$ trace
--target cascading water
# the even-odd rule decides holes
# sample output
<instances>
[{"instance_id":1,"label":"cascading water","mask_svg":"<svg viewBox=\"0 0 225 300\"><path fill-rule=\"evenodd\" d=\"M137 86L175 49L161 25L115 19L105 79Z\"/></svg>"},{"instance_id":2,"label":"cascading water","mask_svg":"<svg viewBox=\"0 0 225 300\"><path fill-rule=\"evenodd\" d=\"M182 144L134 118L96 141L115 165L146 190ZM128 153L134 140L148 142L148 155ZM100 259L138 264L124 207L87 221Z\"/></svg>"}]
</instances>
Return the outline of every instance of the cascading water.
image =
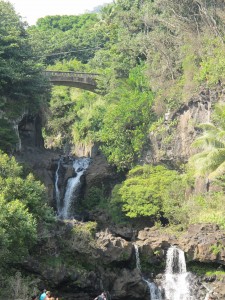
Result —
<instances>
[{"instance_id":1,"label":"cascading water","mask_svg":"<svg viewBox=\"0 0 225 300\"><path fill-rule=\"evenodd\" d=\"M55 178L55 191L56 199L57 213L59 216L60 212L60 192L58 184L59 178L59 170L61 162L61 159L59 159L57 168Z\"/></svg>"},{"instance_id":2,"label":"cascading water","mask_svg":"<svg viewBox=\"0 0 225 300\"><path fill-rule=\"evenodd\" d=\"M71 217L70 213L70 209L72 202L73 201L75 192L79 189L80 185L80 179L81 177L87 169L90 163L90 159L88 158L78 158L80 159L75 159L73 163L73 167L75 171L76 175L75 177L68 179L65 195L63 201L62 208L59 203L58 208L58 215L63 219L67 219ZM58 188L58 174L56 177L56 199L60 202L59 190L57 190Z\"/></svg>"},{"instance_id":3,"label":"cascading water","mask_svg":"<svg viewBox=\"0 0 225 300\"><path fill-rule=\"evenodd\" d=\"M193 299L190 294L190 286L188 278L189 277L189 273L187 273L186 268L186 264L185 259L184 252L178 248L174 246L173 246L168 249L167 254L166 267L164 287L165 293L165 299L168 300L191 300Z\"/></svg>"},{"instance_id":4,"label":"cascading water","mask_svg":"<svg viewBox=\"0 0 225 300\"><path fill-rule=\"evenodd\" d=\"M150 294L150 300L161 300L161 295L160 291L157 286L154 282L151 282L145 279L143 279L146 283L148 286Z\"/></svg>"},{"instance_id":5,"label":"cascading water","mask_svg":"<svg viewBox=\"0 0 225 300\"><path fill-rule=\"evenodd\" d=\"M135 243L134 245L135 252L136 264L136 268L141 271L140 259L138 247Z\"/></svg>"},{"instance_id":6,"label":"cascading water","mask_svg":"<svg viewBox=\"0 0 225 300\"><path fill-rule=\"evenodd\" d=\"M160 291L154 282L151 282L143 277L142 276L142 280L147 284L150 294L150 300L161 300L161 295ZM135 243L134 245L136 261L136 267L141 273L141 268L139 252L138 247Z\"/></svg>"}]
</instances>

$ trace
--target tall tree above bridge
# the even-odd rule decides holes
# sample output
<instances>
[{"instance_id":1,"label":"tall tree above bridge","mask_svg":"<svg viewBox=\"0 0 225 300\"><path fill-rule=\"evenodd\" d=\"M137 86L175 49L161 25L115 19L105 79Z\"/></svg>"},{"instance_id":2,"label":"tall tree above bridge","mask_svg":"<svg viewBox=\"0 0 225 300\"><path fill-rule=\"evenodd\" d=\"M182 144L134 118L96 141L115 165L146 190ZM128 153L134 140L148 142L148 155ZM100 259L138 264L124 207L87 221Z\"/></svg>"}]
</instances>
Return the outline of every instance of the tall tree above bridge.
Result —
<instances>
[{"instance_id":1,"label":"tall tree above bridge","mask_svg":"<svg viewBox=\"0 0 225 300\"><path fill-rule=\"evenodd\" d=\"M0 71L0 109L4 117L4 120L8 120L8 122L0 122L5 126L1 126L0 135L0 140L8 139L9 135L10 122L14 119L20 117L25 112L36 112L40 107L41 102L47 94L46 84L43 81L42 68L34 61L32 50L29 44L26 29L26 24L24 24L14 10L11 4L7 2L0 1Z\"/></svg>"}]
</instances>

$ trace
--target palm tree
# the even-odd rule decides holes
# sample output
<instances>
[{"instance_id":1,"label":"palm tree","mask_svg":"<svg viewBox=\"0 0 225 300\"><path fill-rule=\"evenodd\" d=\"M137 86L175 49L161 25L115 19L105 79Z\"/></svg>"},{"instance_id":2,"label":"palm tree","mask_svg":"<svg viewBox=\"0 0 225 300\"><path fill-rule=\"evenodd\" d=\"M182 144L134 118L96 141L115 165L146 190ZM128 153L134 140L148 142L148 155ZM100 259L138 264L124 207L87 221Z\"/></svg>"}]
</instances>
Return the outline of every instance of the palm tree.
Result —
<instances>
[{"instance_id":1,"label":"palm tree","mask_svg":"<svg viewBox=\"0 0 225 300\"><path fill-rule=\"evenodd\" d=\"M215 111L213 117L213 123L205 123L198 126L203 130L203 134L197 138L193 143L192 146L198 148L200 152L192 156L189 161L190 165L193 165L195 170L195 175L200 175L207 176L211 180L225 173L225 104L219 104L215 107Z\"/></svg>"}]
</instances>

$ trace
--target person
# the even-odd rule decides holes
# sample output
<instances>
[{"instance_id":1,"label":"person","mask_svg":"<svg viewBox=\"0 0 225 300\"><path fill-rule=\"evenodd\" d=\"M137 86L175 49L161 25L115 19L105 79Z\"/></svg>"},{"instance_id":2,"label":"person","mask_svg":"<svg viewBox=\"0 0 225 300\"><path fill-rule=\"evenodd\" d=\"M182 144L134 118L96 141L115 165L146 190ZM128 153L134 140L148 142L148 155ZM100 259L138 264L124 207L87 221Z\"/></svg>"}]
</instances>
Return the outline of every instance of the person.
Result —
<instances>
[{"instance_id":1,"label":"person","mask_svg":"<svg viewBox=\"0 0 225 300\"><path fill-rule=\"evenodd\" d=\"M106 300L111 300L111 296L109 292L107 291L105 292L106 298Z\"/></svg>"},{"instance_id":2,"label":"person","mask_svg":"<svg viewBox=\"0 0 225 300\"><path fill-rule=\"evenodd\" d=\"M46 296L46 290L45 288L42 292L42 293L39 300L45 300Z\"/></svg>"},{"instance_id":3,"label":"person","mask_svg":"<svg viewBox=\"0 0 225 300\"><path fill-rule=\"evenodd\" d=\"M104 293L103 291L101 294L97 296L94 300L107 300L106 295L105 291Z\"/></svg>"},{"instance_id":4,"label":"person","mask_svg":"<svg viewBox=\"0 0 225 300\"><path fill-rule=\"evenodd\" d=\"M45 296L44 300L49 300L51 298L51 294L50 291L46 291L46 298Z\"/></svg>"},{"instance_id":5,"label":"person","mask_svg":"<svg viewBox=\"0 0 225 300\"><path fill-rule=\"evenodd\" d=\"M38 297L35 295L31 297L31 300L38 300Z\"/></svg>"}]
</instances>

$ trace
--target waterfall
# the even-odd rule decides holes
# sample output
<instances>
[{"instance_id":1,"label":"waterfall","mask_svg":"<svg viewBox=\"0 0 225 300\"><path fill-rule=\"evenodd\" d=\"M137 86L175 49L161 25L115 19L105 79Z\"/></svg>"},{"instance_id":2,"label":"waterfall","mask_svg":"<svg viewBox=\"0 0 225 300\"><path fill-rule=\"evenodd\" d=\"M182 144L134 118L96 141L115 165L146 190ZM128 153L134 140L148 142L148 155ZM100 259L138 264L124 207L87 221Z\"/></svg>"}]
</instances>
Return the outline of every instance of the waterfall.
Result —
<instances>
[{"instance_id":1,"label":"waterfall","mask_svg":"<svg viewBox=\"0 0 225 300\"><path fill-rule=\"evenodd\" d=\"M14 123L13 127L17 136L18 140L18 141L16 145L16 151L17 151L21 152L22 146L21 140L20 137L18 124Z\"/></svg>"},{"instance_id":2,"label":"waterfall","mask_svg":"<svg viewBox=\"0 0 225 300\"><path fill-rule=\"evenodd\" d=\"M75 160L74 159L73 165L76 175L75 177L68 179L65 195L63 201L63 205L59 212L59 216L63 218L63 219L67 219L72 216L70 214L70 209L74 196L75 192L77 192L80 186L80 179L88 167L90 162L90 158L80 158Z\"/></svg>"},{"instance_id":3,"label":"waterfall","mask_svg":"<svg viewBox=\"0 0 225 300\"><path fill-rule=\"evenodd\" d=\"M56 201L57 213L59 216L60 212L60 191L58 186L59 176L59 170L61 162L61 159L59 159L57 168L55 178L55 189Z\"/></svg>"},{"instance_id":4,"label":"waterfall","mask_svg":"<svg viewBox=\"0 0 225 300\"><path fill-rule=\"evenodd\" d=\"M142 280L147 284L149 290L150 296L150 300L161 300L161 295L160 291L155 283L150 281L146 279L142 276ZM141 273L141 268L139 252L138 247L135 243L134 245L136 261L136 267Z\"/></svg>"},{"instance_id":5,"label":"waterfall","mask_svg":"<svg viewBox=\"0 0 225 300\"><path fill-rule=\"evenodd\" d=\"M141 269L140 260L138 247L135 243L134 246L135 251L136 263L136 268L141 271Z\"/></svg>"},{"instance_id":6,"label":"waterfall","mask_svg":"<svg viewBox=\"0 0 225 300\"><path fill-rule=\"evenodd\" d=\"M190 288L188 279L189 275L186 270L186 263L185 261L184 252L178 248L174 246L173 246L168 249L167 254L166 265L165 280L164 284L165 296L166 300L191 300L192 298L190 295Z\"/></svg>"},{"instance_id":7,"label":"waterfall","mask_svg":"<svg viewBox=\"0 0 225 300\"><path fill-rule=\"evenodd\" d=\"M150 294L150 300L161 300L161 294L159 289L155 283L153 282L151 282L145 279L143 279L146 283L148 286Z\"/></svg>"}]
</instances>

